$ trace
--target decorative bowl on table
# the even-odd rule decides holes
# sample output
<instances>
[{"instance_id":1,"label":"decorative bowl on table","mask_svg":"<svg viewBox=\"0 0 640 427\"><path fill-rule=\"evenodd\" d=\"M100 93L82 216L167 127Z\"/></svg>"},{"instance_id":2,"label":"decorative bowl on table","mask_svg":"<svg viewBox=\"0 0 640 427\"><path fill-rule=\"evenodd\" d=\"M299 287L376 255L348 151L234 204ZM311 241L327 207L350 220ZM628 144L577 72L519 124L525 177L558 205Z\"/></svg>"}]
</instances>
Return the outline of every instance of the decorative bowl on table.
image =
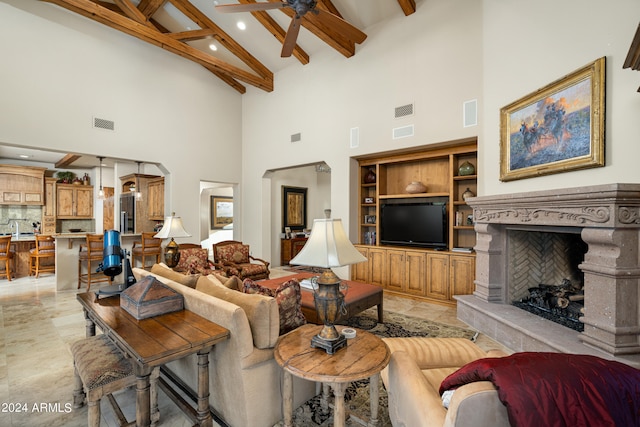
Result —
<instances>
[{"instance_id":1,"label":"decorative bowl on table","mask_svg":"<svg viewBox=\"0 0 640 427\"><path fill-rule=\"evenodd\" d=\"M67 230L72 233L82 232L83 230L79 228L71 228Z\"/></svg>"}]
</instances>

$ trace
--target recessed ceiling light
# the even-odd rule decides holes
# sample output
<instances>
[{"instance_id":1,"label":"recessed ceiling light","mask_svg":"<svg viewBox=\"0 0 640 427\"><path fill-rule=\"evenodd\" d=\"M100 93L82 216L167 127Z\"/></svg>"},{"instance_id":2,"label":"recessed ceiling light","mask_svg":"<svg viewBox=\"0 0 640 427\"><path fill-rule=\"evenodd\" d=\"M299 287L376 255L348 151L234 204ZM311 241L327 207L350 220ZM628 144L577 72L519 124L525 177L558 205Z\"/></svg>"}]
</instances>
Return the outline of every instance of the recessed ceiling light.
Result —
<instances>
[{"instance_id":1,"label":"recessed ceiling light","mask_svg":"<svg viewBox=\"0 0 640 427\"><path fill-rule=\"evenodd\" d=\"M209 44L209 49L213 51L217 51L218 48L217 47L214 43L210 43L212 44Z\"/></svg>"},{"instance_id":2,"label":"recessed ceiling light","mask_svg":"<svg viewBox=\"0 0 640 427\"><path fill-rule=\"evenodd\" d=\"M238 21L237 23L237 27L241 30L245 30L246 28L246 24L242 21Z\"/></svg>"},{"instance_id":3,"label":"recessed ceiling light","mask_svg":"<svg viewBox=\"0 0 640 427\"><path fill-rule=\"evenodd\" d=\"M31 157L31 156L24 154L20 154L19 156L20 158L27 159Z\"/></svg>"}]
</instances>

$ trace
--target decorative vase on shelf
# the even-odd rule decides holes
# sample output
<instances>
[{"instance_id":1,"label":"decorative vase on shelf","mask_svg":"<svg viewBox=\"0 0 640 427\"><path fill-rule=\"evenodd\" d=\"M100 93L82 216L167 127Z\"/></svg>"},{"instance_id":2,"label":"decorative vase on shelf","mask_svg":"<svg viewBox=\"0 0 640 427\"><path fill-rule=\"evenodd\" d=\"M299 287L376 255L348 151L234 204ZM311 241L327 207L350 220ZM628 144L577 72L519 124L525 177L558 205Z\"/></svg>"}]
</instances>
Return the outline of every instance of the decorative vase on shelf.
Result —
<instances>
[{"instance_id":1,"label":"decorative vase on shelf","mask_svg":"<svg viewBox=\"0 0 640 427\"><path fill-rule=\"evenodd\" d=\"M426 192L426 186L420 182L414 181L410 183L409 183L405 189L406 192L410 194L422 193Z\"/></svg>"},{"instance_id":2,"label":"decorative vase on shelf","mask_svg":"<svg viewBox=\"0 0 640 427\"><path fill-rule=\"evenodd\" d=\"M460 165L459 170L458 172L460 176L465 176L474 175L476 171L474 165L467 161L466 161Z\"/></svg>"},{"instance_id":3,"label":"decorative vase on shelf","mask_svg":"<svg viewBox=\"0 0 640 427\"><path fill-rule=\"evenodd\" d=\"M373 168L370 168L363 178L365 184L371 184L376 182L376 175Z\"/></svg>"},{"instance_id":4,"label":"decorative vase on shelf","mask_svg":"<svg viewBox=\"0 0 640 427\"><path fill-rule=\"evenodd\" d=\"M475 197L475 194L469 189L471 188L467 188L462 195L463 200L465 200L470 197Z\"/></svg>"}]
</instances>

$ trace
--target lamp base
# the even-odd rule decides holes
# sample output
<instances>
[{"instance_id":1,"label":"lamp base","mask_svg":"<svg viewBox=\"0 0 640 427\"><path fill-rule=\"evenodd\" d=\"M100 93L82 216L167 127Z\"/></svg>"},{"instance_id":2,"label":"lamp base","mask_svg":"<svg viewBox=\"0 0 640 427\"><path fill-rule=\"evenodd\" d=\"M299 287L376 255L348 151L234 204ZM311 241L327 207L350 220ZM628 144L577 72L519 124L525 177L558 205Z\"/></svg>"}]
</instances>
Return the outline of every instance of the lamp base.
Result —
<instances>
[{"instance_id":1,"label":"lamp base","mask_svg":"<svg viewBox=\"0 0 640 427\"><path fill-rule=\"evenodd\" d=\"M329 354L334 354L338 350L343 347L347 347L347 340L345 336L339 333L338 338L330 340L322 338L318 335L314 336L311 341L311 348L321 348L325 350Z\"/></svg>"},{"instance_id":2,"label":"lamp base","mask_svg":"<svg viewBox=\"0 0 640 427\"><path fill-rule=\"evenodd\" d=\"M176 267L179 261L180 257L179 246L172 237L170 241L165 248L164 258L165 256L165 262L168 267L172 268Z\"/></svg>"}]
</instances>

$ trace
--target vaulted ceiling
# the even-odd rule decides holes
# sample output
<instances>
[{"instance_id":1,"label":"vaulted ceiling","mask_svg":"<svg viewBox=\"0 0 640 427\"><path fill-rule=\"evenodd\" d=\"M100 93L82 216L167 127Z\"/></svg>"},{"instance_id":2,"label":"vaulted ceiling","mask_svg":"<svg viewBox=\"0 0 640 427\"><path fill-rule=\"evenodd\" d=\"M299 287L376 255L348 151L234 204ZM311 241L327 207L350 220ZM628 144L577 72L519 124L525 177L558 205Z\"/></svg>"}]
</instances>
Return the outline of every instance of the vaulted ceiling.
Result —
<instances>
[{"instance_id":1,"label":"vaulted ceiling","mask_svg":"<svg viewBox=\"0 0 640 427\"><path fill-rule=\"evenodd\" d=\"M307 43L311 46L319 40L347 58L356 54L356 43L318 20L302 16L302 27L308 30L308 35L301 32L290 58L279 58L279 52L273 49L274 40L282 47L289 23L296 13L289 7L266 11L225 14L216 11L215 4L244 4L259 3L255 0L147 0L40 0L59 6L174 53L200 65L241 93L246 93L246 85L254 86L268 92L274 91L273 68L279 69L296 59L303 65L310 62L312 56L302 47ZM407 16L416 11L416 0L317 0L317 8L336 15L363 31L370 25L399 10ZM241 19L257 23L248 36L237 33L238 42L229 34L234 31L235 21ZM279 0L266 0L272 3L283 3ZM211 51L212 43L217 50ZM259 60L256 55L265 58Z\"/></svg>"}]
</instances>

